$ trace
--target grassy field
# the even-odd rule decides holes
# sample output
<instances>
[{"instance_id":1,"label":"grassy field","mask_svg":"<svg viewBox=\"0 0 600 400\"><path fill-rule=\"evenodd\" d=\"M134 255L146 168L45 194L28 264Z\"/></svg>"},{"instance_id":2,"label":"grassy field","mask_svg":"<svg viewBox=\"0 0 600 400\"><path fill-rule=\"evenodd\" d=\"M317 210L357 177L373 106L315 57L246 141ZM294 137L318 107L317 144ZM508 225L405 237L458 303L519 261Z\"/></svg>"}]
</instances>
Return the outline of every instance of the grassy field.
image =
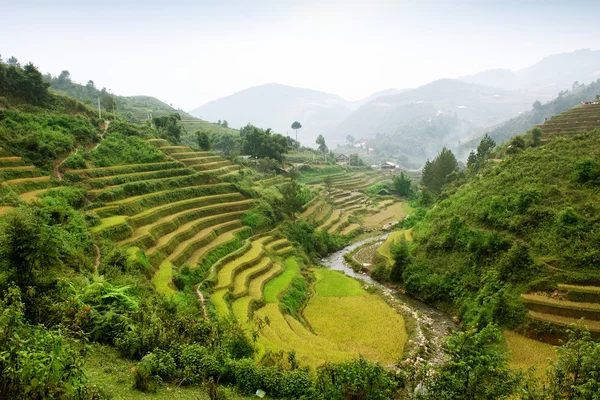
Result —
<instances>
[{"instance_id":1,"label":"grassy field","mask_svg":"<svg viewBox=\"0 0 600 400\"><path fill-rule=\"evenodd\" d=\"M282 291L286 289L295 275L299 273L299 267L295 257L289 257L283 262L284 269L283 273L266 283L264 287L264 298L267 303L277 303L277 297Z\"/></svg>"},{"instance_id":2,"label":"grassy field","mask_svg":"<svg viewBox=\"0 0 600 400\"><path fill-rule=\"evenodd\" d=\"M158 292L167 295L171 295L175 293L174 289L169 285L172 279L172 272L173 268L172 264L168 261L164 261L159 267L152 280Z\"/></svg>"},{"instance_id":3,"label":"grassy field","mask_svg":"<svg viewBox=\"0 0 600 400\"><path fill-rule=\"evenodd\" d=\"M314 271L317 279L315 286L315 293L304 310L304 314L317 335L337 344L344 351L361 354L370 359L385 363L392 363L402 355L407 338L403 317L390 308L378 295L369 293L362 289L359 282L338 272L324 269L319 269Z\"/></svg>"},{"instance_id":4,"label":"grassy field","mask_svg":"<svg viewBox=\"0 0 600 400\"><path fill-rule=\"evenodd\" d=\"M548 359L556 360L556 354L555 347L549 344L540 342L532 339L527 338L512 331L505 331L504 336L507 350L511 356L510 364L512 368L519 369L525 371L531 367L535 367L535 376L540 378L544 375L545 371L549 364Z\"/></svg>"},{"instance_id":5,"label":"grassy field","mask_svg":"<svg viewBox=\"0 0 600 400\"><path fill-rule=\"evenodd\" d=\"M314 271L317 281L315 285L315 292L318 297L344 297L361 296L367 293L361 288L361 283L357 280L349 278L343 274L336 271L325 269L315 269Z\"/></svg>"},{"instance_id":6,"label":"grassy field","mask_svg":"<svg viewBox=\"0 0 600 400\"><path fill-rule=\"evenodd\" d=\"M391 222L403 220L402 219L413 210L407 203L399 202L392 205L387 206L385 209L375 214L365 217L362 221L363 226L367 229L375 229L380 228L387 224Z\"/></svg>"}]
</instances>

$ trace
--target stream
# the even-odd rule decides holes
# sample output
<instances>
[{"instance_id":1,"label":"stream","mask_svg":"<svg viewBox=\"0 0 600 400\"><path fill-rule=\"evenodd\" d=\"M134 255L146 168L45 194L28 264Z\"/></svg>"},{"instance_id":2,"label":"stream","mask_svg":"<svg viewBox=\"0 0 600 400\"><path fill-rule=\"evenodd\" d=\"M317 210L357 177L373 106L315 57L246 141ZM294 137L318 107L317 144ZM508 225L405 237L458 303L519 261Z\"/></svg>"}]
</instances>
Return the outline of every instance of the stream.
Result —
<instances>
[{"instance_id":1,"label":"stream","mask_svg":"<svg viewBox=\"0 0 600 400\"><path fill-rule=\"evenodd\" d=\"M442 353L439 347L444 337L450 332L457 329L457 324L453 321L452 316L429 305L413 297L396 290L389 288L373 279L369 276L365 274L356 272L345 264L344 255L349 252L368 243L384 241L390 233L387 233L379 236L370 238L351 244L343 249L329 255L321 260L321 264L330 269L342 272L349 276L362 281L381 290L384 296L396 305L400 307L403 313L411 315L417 322L418 327L412 340L417 341L417 346L421 347L426 345L426 350L431 356L431 362L441 362Z\"/></svg>"}]
</instances>

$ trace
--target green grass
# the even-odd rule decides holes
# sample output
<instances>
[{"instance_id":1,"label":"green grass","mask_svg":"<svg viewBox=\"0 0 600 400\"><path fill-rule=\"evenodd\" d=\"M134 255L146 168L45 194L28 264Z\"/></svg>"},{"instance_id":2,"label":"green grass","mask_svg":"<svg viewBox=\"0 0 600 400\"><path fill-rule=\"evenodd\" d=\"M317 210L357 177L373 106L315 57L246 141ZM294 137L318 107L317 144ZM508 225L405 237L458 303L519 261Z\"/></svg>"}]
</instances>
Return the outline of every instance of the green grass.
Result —
<instances>
[{"instance_id":1,"label":"green grass","mask_svg":"<svg viewBox=\"0 0 600 400\"><path fill-rule=\"evenodd\" d=\"M264 286L263 293L266 303L275 303L278 301L277 297L287 288L295 275L299 274L300 270L297 261L294 257L289 257L284 262L284 271L279 275L268 282Z\"/></svg>"},{"instance_id":2,"label":"green grass","mask_svg":"<svg viewBox=\"0 0 600 400\"><path fill-rule=\"evenodd\" d=\"M317 283L315 285L315 291L318 296L325 297L340 297L361 296L365 294L365 290L361 288L361 283L357 280L348 277L340 272L322 268L313 270L317 279Z\"/></svg>"}]
</instances>

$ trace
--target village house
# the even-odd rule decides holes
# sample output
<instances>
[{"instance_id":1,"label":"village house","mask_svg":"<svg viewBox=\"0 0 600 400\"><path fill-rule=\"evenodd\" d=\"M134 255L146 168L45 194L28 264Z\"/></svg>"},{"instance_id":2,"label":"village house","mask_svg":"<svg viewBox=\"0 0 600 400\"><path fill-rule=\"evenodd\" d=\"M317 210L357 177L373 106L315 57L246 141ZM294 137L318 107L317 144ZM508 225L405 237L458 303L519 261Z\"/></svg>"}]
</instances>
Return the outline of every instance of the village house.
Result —
<instances>
[{"instance_id":1,"label":"village house","mask_svg":"<svg viewBox=\"0 0 600 400\"><path fill-rule=\"evenodd\" d=\"M347 165L349 158L349 157L343 154L340 154L336 156L336 163L340 165Z\"/></svg>"}]
</instances>

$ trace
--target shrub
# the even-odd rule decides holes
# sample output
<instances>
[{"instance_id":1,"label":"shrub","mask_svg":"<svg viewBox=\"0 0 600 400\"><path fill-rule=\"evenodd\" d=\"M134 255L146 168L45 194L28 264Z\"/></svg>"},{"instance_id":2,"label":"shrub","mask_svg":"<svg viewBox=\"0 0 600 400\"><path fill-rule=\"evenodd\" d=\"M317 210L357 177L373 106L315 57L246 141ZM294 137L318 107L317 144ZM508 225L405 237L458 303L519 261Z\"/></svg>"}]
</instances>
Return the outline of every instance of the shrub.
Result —
<instances>
[{"instance_id":1,"label":"shrub","mask_svg":"<svg viewBox=\"0 0 600 400\"><path fill-rule=\"evenodd\" d=\"M199 383L205 381L210 377L217 378L220 373L220 364L214 355L204 346L197 344L193 344L183 347L181 351L180 362L181 367L183 370L183 378L190 383Z\"/></svg>"}]
</instances>

